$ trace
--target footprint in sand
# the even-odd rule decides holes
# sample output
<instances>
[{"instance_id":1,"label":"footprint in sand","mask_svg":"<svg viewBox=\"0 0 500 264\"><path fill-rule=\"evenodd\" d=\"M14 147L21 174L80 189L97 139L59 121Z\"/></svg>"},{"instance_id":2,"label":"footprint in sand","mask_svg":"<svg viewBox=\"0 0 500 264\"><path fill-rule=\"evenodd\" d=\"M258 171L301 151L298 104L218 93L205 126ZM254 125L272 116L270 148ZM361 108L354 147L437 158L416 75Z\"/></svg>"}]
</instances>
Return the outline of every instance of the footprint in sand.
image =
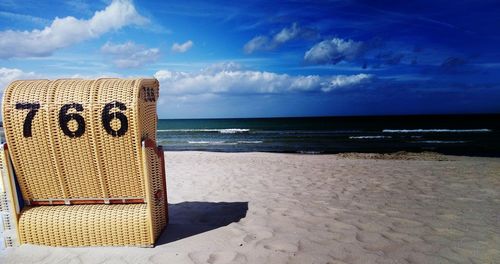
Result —
<instances>
[{"instance_id":1,"label":"footprint in sand","mask_svg":"<svg viewBox=\"0 0 500 264\"><path fill-rule=\"evenodd\" d=\"M255 240L256 238L257 240L257 236L252 234L250 234L246 235L243 239L243 240L245 243L249 243Z\"/></svg>"},{"instance_id":2,"label":"footprint in sand","mask_svg":"<svg viewBox=\"0 0 500 264\"><path fill-rule=\"evenodd\" d=\"M246 256L238 252L232 251L220 251L212 253L206 252L192 252L188 254L189 257L192 262L197 263L221 264L230 263L246 263L247 261Z\"/></svg>"},{"instance_id":3,"label":"footprint in sand","mask_svg":"<svg viewBox=\"0 0 500 264\"><path fill-rule=\"evenodd\" d=\"M240 253L236 252L226 251L222 251L224 252L218 252L210 254L209 259L208 257L207 262L211 264L224 263L246 263L247 259L246 256Z\"/></svg>"},{"instance_id":4,"label":"footprint in sand","mask_svg":"<svg viewBox=\"0 0 500 264\"><path fill-rule=\"evenodd\" d=\"M424 225L424 223L417 221L412 220L403 218L398 218L397 221L392 222L392 225L396 227L419 227Z\"/></svg>"},{"instance_id":5,"label":"footprint in sand","mask_svg":"<svg viewBox=\"0 0 500 264\"><path fill-rule=\"evenodd\" d=\"M331 228L337 230L349 230L354 231L359 230L359 227L353 224L349 224L344 222L338 218L334 218L332 222L330 224Z\"/></svg>"},{"instance_id":6,"label":"footprint in sand","mask_svg":"<svg viewBox=\"0 0 500 264\"><path fill-rule=\"evenodd\" d=\"M296 253L299 249L298 241L296 242L277 240L272 240L274 241L269 241L269 243L265 243L264 246L265 249L282 252L287 253Z\"/></svg>"},{"instance_id":7,"label":"footprint in sand","mask_svg":"<svg viewBox=\"0 0 500 264\"><path fill-rule=\"evenodd\" d=\"M459 217L455 214L445 214L447 213L438 215L438 218L445 220L455 220Z\"/></svg>"},{"instance_id":8,"label":"footprint in sand","mask_svg":"<svg viewBox=\"0 0 500 264\"><path fill-rule=\"evenodd\" d=\"M383 232L381 235L385 238L391 241L401 243L409 243L420 242L424 241L421 237L421 235L411 235L403 233L393 231L391 232Z\"/></svg>"},{"instance_id":9,"label":"footprint in sand","mask_svg":"<svg viewBox=\"0 0 500 264\"><path fill-rule=\"evenodd\" d=\"M461 231L457 229L449 227L445 227L443 228L434 228L435 230L438 234L453 237L460 237L464 235L464 232Z\"/></svg>"},{"instance_id":10,"label":"footprint in sand","mask_svg":"<svg viewBox=\"0 0 500 264\"><path fill-rule=\"evenodd\" d=\"M480 202L483 200L474 198L463 197L459 197L455 199L461 201L466 202Z\"/></svg>"},{"instance_id":11,"label":"footprint in sand","mask_svg":"<svg viewBox=\"0 0 500 264\"><path fill-rule=\"evenodd\" d=\"M368 232L364 231L366 232L357 232L355 236L356 240L363 243L379 243L390 242L390 241L387 237L383 236L379 233L372 232Z\"/></svg>"},{"instance_id":12,"label":"footprint in sand","mask_svg":"<svg viewBox=\"0 0 500 264\"><path fill-rule=\"evenodd\" d=\"M262 228L258 228L242 227L237 229L240 230L239 234L231 241L236 244L252 245L266 239L272 238L274 235L273 231Z\"/></svg>"},{"instance_id":13,"label":"footprint in sand","mask_svg":"<svg viewBox=\"0 0 500 264\"><path fill-rule=\"evenodd\" d=\"M167 259L170 263L185 263L189 261L190 257L185 254L186 253L172 252L163 252L152 255L148 260L152 263L154 264L158 264L165 263ZM102 264L107 264L107 262L102 262Z\"/></svg>"}]
</instances>

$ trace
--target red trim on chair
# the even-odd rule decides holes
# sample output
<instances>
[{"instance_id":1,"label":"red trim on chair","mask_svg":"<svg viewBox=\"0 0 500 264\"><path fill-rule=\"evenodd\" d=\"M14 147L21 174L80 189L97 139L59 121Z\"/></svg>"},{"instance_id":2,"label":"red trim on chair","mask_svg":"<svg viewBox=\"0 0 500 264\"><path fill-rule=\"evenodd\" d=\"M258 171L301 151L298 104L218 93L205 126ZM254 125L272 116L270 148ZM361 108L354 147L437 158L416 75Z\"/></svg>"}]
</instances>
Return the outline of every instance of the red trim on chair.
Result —
<instances>
[{"instance_id":1,"label":"red trim on chair","mask_svg":"<svg viewBox=\"0 0 500 264\"><path fill-rule=\"evenodd\" d=\"M144 138L144 143L145 147L150 148L156 148L156 142L148 138L146 138L145 140Z\"/></svg>"},{"instance_id":2,"label":"red trim on chair","mask_svg":"<svg viewBox=\"0 0 500 264\"><path fill-rule=\"evenodd\" d=\"M99 199L77 200L70 200L72 199L66 200L38 201L31 200L30 199L29 204L34 206L49 205L73 205L96 204L106 204L108 200L110 205L111 204L139 204L144 203L144 199L140 198L126 199L116 198L112 198L114 199ZM66 203L66 201L69 201L69 204Z\"/></svg>"}]
</instances>

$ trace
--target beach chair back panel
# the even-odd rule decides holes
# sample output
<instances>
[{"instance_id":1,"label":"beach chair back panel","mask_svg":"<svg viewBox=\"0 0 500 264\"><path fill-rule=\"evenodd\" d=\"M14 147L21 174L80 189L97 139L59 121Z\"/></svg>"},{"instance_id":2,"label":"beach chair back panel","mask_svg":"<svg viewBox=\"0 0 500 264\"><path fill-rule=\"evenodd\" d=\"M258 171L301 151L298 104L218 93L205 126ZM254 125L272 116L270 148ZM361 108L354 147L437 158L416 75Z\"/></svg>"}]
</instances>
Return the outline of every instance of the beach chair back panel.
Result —
<instances>
[{"instance_id":1,"label":"beach chair back panel","mask_svg":"<svg viewBox=\"0 0 500 264\"><path fill-rule=\"evenodd\" d=\"M3 112L3 123L6 139L12 147L11 155L24 199L30 199L34 197L41 198L60 197L64 196L56 170L56 164L51 155L52 147L47 137L47 133L33 133L35 129L38 131L50 131L49 123L47 122L50 118L47 109L46 100L49 88L52 82L44 80L40 80L35 82L14 82L4 91ZM27 177L22 177L25 175L30 175Z\"/></svg>"},{"instance_id":2,"label":"beach chair back panel","mask_svg":"<svg viewBox=\"0 0 500 264\"><path fill-rule=\"evenodd\" d=\"M138 108L140 89L123 89L123 87L134 87L133 80L120 80L106 79L101 81L96 93L93 112L94 116L96 147L98 151L96 154L97 159L100 164L101 172L104 176L105 184L105 191L107 196L111 195L114 197L141 197L145 197L144 190L144 177L141 173L141 138L138 120Z\"/></svg>"},{"instance_id":3,"label":"beach chair back panel","mask_svg":"<svg viewBox=\"0 0 500 264\"><path fill-rule=\"evenodd\" d=\"M140 113L144 108L156 113L156 100L158 93L158 84L156 80L145 80L101 79L97 80L16 81L5 90L3 106L3 117L7 142L12 146L13 163L19 179L24 199L33 202L50 202L60 199L64 200L113 199L141 200L145 198L145 185L141 159L141 139L146 135L155 139L157 115ZM155 100L145 100L144 87L148 87L149 93Z\"/></svg>"},{"instance_id":4,"label":"beach chair back panel","mask_svg":"<svg viewBox=\"0 0 500 264\"><path fill-rule=\"evenodd\" d=\"M47 154L47 158L55 160L55 166L58 177L62 187L61 190L63 197L70 198L101 197L103 193L99 175L99 168L92 157L95 155L96 148L93 147L92 136L93 117L91 95L94 81L57 80L49 88L47 98L45 102L45 108L49 115L47 122L47 127L49 131L34 130L32 137L41 136L45 134L52 143ZM68 121L68 117L74 117Z\"/></svg>"}]
</instances>

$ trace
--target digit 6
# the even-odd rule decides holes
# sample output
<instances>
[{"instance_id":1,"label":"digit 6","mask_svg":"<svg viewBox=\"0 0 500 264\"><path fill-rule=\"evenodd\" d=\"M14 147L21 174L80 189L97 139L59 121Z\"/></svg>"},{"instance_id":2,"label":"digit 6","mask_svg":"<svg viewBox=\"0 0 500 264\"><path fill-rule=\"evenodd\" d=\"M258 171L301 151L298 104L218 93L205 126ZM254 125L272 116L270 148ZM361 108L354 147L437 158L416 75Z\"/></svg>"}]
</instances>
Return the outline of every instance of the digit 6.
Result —
<instances>
[{"instance_id":1,"label":"digit 6","mask_svg":"<svg viewBox=\"0 0 500 264\"><path fill-rule=\"evenodd\" d=\"M83 135L85 131L85 123L84 119L81 115L77 113L73 113L67 114L69 109L73 108L80 112L84 110L82 104L74 103L69 103L71 104L66 104L62 106L59 112L59 123L60 127L65 135L69 136L71 138L75 138L79 137ZM78 128L74 131L69 128L68 124L71 120L75 120L78 124Z\"/></svg>"},{"instance_id":2,"label":"digit 6","mask_svg":"<svg viewBox=\"0 0 500 264\"><path fill-rule=\"evenodd\" d=\"M123 113L118 111L111 113L110 112L113 108L117 108L122 111L124 111L128 108L122 102L115 101L105 105L102 112L102 124L107 133L114 137L118 137L122 136L127 132L128 128L128 119ZM111 121L114 119L118 119L121 125L118 130L114 130L111 125Z\"/></svg>"}]
</instances>

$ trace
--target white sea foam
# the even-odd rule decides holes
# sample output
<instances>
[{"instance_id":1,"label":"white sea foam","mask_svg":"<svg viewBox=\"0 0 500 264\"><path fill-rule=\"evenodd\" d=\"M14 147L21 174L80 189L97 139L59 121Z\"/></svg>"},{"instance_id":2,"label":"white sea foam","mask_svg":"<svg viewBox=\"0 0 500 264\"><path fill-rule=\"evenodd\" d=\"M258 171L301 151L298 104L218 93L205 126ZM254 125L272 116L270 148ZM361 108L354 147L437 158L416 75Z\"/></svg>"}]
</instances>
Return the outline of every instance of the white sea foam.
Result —
<instances>
[{"instance_id":1,"label":"white sea foam","mask_svg":"<svg viewBox=\"0 0 500 264\"><path fill-rule=\"evenodd\" d=\"M219 130L219 133L227 134L242 133L250 131L250 129L230 128L232 129L223 129Z\"/></svg>"},{"instance_id":2,"label":"white sea foam","mask_svg":"<svg viewBox=\"0 0 500 264\"><path fill-rule=\"evenodd\" d=\"M349 139L377 139L392 138L391 136L350 136Z\"/></svg>"},{"instance_id":3,"label":"white sea foam","mask_svg":"<svg viewBox=\"0 0 500 264\"><path fill-rule=\"evenodd\" d=\"M449 144L462 143L466 143L469 141L464 141L458 140L454 141L450 140L449 141L435 140L428 140L426 141L417 141L414 143L421 143L438 144Z\"/></svg>"},{"instance_id":4,"label":"white sea foam","mask_svg":"<svg viewBox=\"0 0 500 264\"><path fill-rule=\"evenodd\" d=\"M188 141L188 144L193 144L210 145L235 145L238 143L234 142L218 141Z\"/></svg>"},{"instance_id":5,"label":"white sea foam","mask_svg":"<svg viewBox=\"0 0 500 264\"><path fill-rule=\"evenodd\" d=\"M188 141L189 144L209 144L220 143L224 143L224 141Z\"/></svg>"},{"instance_id":6,"label":"white sea foam","mask_svg":"<svg viewBox=\"0 0 500 264\"><path fill-rule=\"evenodd\" d=\"M244 144L258 144L263 143L263 141L257 140L255 141L237 141L237 143Z\"/></svg>"},{"instance_id":7,"label":"white sea foam","mask_svg":"<svg viewBox=\"0 0 500 264\"><path fill-rule=\"evenodd\" d=\"M188 141L188 144L194 144L213 145L228 145L245 144L259 144L264 142L259 140L251 141L247 141L243 140L243 141L232 142L224 141Z\"/></svg>"},{"instance_id":8,"label":"white sea foam","mask_svg":"<svg viewBox=\"0 0 500 264\"><path fill-rule=\"evenodd\" d=\"M365 131L359 130L262 130L257 132L262 133L267 133L274 134L272 133L285 134L342 134L357 133L361 133Z\"/></svg>"},{"instance_id":9,"label":"white sea foam","mask_svg":"<svg viewBox=\"0 0 500 264\"><path fill-rule=\"evenodd\" d=\"M306 151L301 150L297 151L297 153L302 154L320 154L323 152L319 151Z\"/></svg>"},{"instance_id":10,"label":"white sea foam","mask_svg":"<svg viewBox=\"0 0 500 264\"><path fill-rule=\"evenodd\" d=\"M453 133L474 132L491 132L491 130L489 129L385 129L381 132L388 133L438 133L442 132L449 133Z\"/></svg>"},{"instance_id":11,"label":"white sea foam","mask_svg":"<svg viewBox=\"0 0 500 264\"><path fill-rule=\"evenodd\" d=\"M249 132L250 130L251 129L234 128L231 128L227 129L160 129L156 131L161 132L216 132L224 134L229 134L240 133Z\"/></svg>"}]
</instances>

